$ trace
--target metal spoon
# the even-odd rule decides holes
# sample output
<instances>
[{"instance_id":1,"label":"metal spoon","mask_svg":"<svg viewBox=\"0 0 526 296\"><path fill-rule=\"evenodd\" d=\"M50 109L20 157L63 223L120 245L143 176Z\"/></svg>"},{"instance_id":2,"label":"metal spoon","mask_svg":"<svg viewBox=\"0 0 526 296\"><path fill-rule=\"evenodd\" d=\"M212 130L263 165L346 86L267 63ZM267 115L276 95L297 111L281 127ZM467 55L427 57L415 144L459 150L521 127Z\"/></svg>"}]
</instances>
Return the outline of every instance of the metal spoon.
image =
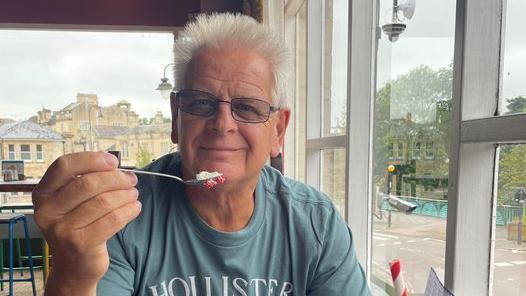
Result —
<instances>
[{"instance_id":1,"label":"metal spoon","mask_svg":"<svg viewBox=\"0 0 526 296\"><path fill-rule=\"evenodd\" d=\"M214 180L223 175L221 172L219 176L218 176L197 180L199 179L184 180L180 177L168 174L161 173L155 172L130 169L119 168L119 170L126 172L131 172L135 173L153 175L165 177L174 179L179 181L185 184L191 185L202 186L209 188L211 187L206 185L206 182L210 180L214 181Z\"/></svg>"}]
</instances>

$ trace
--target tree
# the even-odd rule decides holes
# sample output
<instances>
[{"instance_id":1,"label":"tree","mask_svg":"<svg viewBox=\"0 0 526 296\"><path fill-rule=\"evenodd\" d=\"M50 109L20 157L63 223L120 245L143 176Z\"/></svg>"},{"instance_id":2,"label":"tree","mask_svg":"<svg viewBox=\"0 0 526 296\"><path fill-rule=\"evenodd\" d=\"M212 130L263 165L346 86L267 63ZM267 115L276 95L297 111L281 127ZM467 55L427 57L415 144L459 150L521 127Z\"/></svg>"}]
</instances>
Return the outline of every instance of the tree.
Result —
<instances>
[{"instance_id":1,"label":"tree","mask_svg":"<svg viewBox=\"0 0 526 296\"><path fill-rule=\"evenodd\" d=\"M520 145L507 145L501 146L499 169L498 190L498 204L505 205L518 205L514 200L515 193L519 187L526 187L526 144ZM526 113L526 97L522 96L507 99L508 105L508 112L505 114Z\"/></svg>"},{"instance_id":2,"label":"tree","mask_svg":"<svg viewBox=\"0 0 526 296\"><path fill-rule=\"evenodd\" d=\"M140 118L139 123L141 125L149 125L151 123L152 119L153 118L149 118L143 117L144 118Z\"/></svg>"},{"instance_id":3,"label":"tree","mask_svg":"<svg viewBox=\"0 0 526 296\"><path fill-rule=\"evenodd\" d=\"M151 163L153 159L153 154L146 148L139 145L139 147L138 151L136 155L137 163L137 167L143 167Z\"/></svg>"},{"instance_id":4,"label":"tree","mask_svg":"<svg viewBox=\"0 0 526 296\"><path fill-rule=\"evenodd\" d=\"M514 200L514 196L519 187L526 187L526 145L509 145L501 147L499 168L498 191L498 203L506 205L518 205Z\"/></svg>"},{"instance_id":5,"label":"tree","mask_svg":"<svg viewBox=\"0 0 526 296\"><path fill-rule=\"evenodd\" d=\"M434 70L427 66L421 65L394 79L378 90L375 103L374 170L375 185L385 188L386 167L391 161L389 157L389 148L394 141L406 144L402 164L409 166L416 166L416 162L412 161L411 148L417 143L422 144L422 153L425 154L426 145L432 148L434 161L428 162L426 171L417 171L415 167L410 170L416 172L415 175L429 174L447 177L449 157L449 133L451 117L452 63L446 67Z\"/></svg>"},{"instance_id":6,"label":"tree","mask_svg":"<svg viewBox=\"0 0 526 296\"><path fill-rule=\"evenodd\" d=\"M508 112L506 112L506 114L519 113L526 113L526 97L524 96L519 96L511 99L507 99L508 104L507 109L508 107Z\"/></svg>"}]
</instances>

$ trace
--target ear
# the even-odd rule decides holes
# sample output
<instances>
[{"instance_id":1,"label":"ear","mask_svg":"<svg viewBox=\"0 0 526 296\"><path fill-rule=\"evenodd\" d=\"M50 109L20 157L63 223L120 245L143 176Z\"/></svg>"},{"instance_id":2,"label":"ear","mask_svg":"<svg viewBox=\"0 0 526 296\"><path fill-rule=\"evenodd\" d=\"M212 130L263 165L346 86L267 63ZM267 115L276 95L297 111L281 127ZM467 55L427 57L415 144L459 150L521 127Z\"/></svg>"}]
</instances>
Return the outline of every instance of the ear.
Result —
<instances>
[{"instance_id":1,"label":"ear","mask_svg":"<svg viewBox=\"0 0 526 296\"><path fill-rule=\"evenodd\" d=\"M170 102L172 118L172 124L171 139L174 144L178 144L177 122L178 116L178 106L176 97L174 92L170 92Z\"/></svg>"},{"instance_id":2,"label":"ear","mask_svg":"<svg viewBox=\"0 0 526 296\"><path fill-rule=\"evenodd\" d=\"M275 131L275 137L272 144L270 157L277 157L281 153L281 149L283 146L285 134L290 118L290 111L287 107L278 111L278 116L279 116L276 123L274 127Z\"/></svg>"}]
</instances>

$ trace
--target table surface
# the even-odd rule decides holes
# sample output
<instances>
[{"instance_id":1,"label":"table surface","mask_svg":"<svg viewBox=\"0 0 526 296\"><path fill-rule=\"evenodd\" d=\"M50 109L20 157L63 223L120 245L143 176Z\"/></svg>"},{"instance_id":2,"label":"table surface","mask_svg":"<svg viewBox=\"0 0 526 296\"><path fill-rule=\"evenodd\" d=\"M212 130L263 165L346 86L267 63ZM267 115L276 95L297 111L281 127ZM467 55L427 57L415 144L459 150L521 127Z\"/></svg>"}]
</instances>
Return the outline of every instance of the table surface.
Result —
<instances>
[{"instance_id":1,"label":"table surface","mask_svg":"<svg viewBox=\"0 0 526 296\"><path fill-rule=\"evenodd\" d=\"M6 182L2 180L0 180L0 192L31 192L36 186L40 181L40 179L25 179L27 180L17 181L10 181Z\"/></svg>"}]
</instances>

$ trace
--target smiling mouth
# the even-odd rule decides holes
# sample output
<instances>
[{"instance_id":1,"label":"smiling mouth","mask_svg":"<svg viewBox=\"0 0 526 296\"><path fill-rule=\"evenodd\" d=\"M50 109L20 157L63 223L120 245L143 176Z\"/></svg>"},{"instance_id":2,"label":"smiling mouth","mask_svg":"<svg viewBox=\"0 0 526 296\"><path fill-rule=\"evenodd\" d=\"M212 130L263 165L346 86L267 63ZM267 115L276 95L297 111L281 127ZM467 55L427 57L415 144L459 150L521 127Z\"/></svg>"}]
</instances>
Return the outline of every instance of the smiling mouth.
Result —
<instances>
[{"instance_id":1,"label":"smiling mouth","mask_svg":"<svg viewBox=\"0 0 526 296\"><path fill-rule=\"evenodd\" d=\"M200 148L207 151L211 151L228 152L233 152L241 150L241 149L234 148L230 148L212 147L202 147Z\"/></svg>"}]
</instances>

